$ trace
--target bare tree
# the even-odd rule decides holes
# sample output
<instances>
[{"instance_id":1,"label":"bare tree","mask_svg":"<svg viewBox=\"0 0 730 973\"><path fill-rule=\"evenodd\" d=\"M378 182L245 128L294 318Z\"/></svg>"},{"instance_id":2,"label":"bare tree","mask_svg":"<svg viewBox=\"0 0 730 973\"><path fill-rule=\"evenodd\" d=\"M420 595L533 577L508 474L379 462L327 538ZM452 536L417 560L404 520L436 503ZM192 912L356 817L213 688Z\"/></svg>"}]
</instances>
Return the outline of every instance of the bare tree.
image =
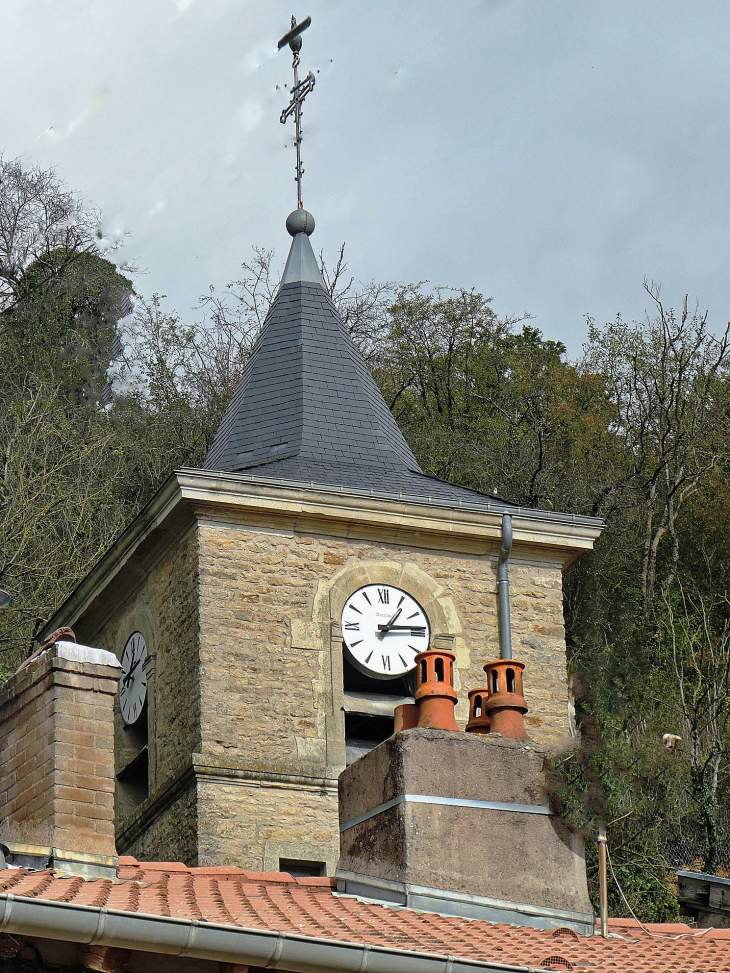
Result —
<instances>
[{"instance_id":1,"label":"bare tree","mask_svg":"<svg viewBox=\"0 0 730 973\"><path fill-rule=\"evenodd\" d=\"M336 306L344 324L366 360L373 361L387 341L390 327L390 311L400 287L391 281L381 282L371 281L366 284L356 284L354 277L349 275L345 254L346 243L342 242L332 269L327 266L323 251L320 251L320 268L326 288Z\"/></svg>"},{"instance_id":2,"label":"bare tree","mask_svg":"<svg viewBox=\"0 0 730 973\"><path fill-rule=\"evenodd\" d=\"M56 276L81 254L98 252L102 237L100 212L82 201L66 188L53 169L45 170L37 165L25 168L20 159L8 160L0 157L0 313L12 306L19 297L24 271L32 264L48 278Z\"/></svg>"},{"instance_id":3,"label":"bare tree","mask_svg":"<svg viewBox=\"0 0 730 973\"><path fill-rule=\"evenodd\" d=\"M717 868L720 842L717 819L718 809L718 789L721 768L727 757L730 722L730 625L726 621L720 632L713 631L710 614L704 602L692 605L683 591L679 611L665 598L665 631L678 700L671 706L679 717L681 725L681 749L689 758L690 796L701 817L707 841L706 870L712 872Z\"/></svg>"},{"instance_id":4,"label":"bare tree","mask_svg":"<svg viewBox=\"0 0 730 973\"><path fill-rule=\"evenodd\" d=\"M729 353L730 323L718 339L707 328L707 313L689 312L686 296L679 318L660 301L658 286L645 282L644 286L658 313L641 326L627 324L620 316L600 330L589 318L589 338L580 367L586 372L599 372L604 378L615 406L615 431L623 445L624 468L619 470L596 501L595 513L608 513L628 489L638 491L643 509L643 555L641 575L641 591L645 607L655 591L659 551L665 538L669 543L668 562L661 579L661 590L668 591L676 577L680 551L677 523L683 507L718 461L720 437L725 433L725 413L718 403L724 392L720 379L726 375Z\"/></svg>"},{"instance_id":5,"label":"bare tree","mask_svg":"<svg viewBox=\"0 0 730 973\"><path fill-rule=\"evenodd\" d=\"M11 661L17 662L32 646L36 631L123 525L124 510L113 502L115 478L123 468L123 456L115 448L115 431L102 412L58 407L67 400L59 382L56 386L30 379L26 386L18 388L15 398L3 397L0 418L0 586L12 592L13 602L0 616L0 663L9 651Z\"/></svg>"}]
</instances>

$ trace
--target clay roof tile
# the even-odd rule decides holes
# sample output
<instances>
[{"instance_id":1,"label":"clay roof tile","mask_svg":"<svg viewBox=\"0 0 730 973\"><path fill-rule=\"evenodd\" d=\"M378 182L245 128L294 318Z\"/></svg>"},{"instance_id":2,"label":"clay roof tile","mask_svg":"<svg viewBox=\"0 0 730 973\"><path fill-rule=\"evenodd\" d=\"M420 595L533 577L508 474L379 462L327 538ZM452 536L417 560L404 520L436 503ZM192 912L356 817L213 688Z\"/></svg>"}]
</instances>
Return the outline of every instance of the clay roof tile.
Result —
<instances>
[{"instance_id":1,"label":"clay roof tile","mask_svg":"<svg viewBox=\"0 0 730 973\"><path fill-rule=\"evenodd\" d=\"M11 868L0 872L0 895L8 893L40 899L230 925L425 952L531 968L644 973L730 973L730 930L694 930L682 923L639 926L634 920L610 920L610 938L576 936L568 930L544 930L424 913L336 894L329 879L296 879L287 874L243 871L231 866L216 868L189 868L179 863L137 863L127 858L120 864L118 881L72 877L51 872Z\"/></svg>"}]
</instances>

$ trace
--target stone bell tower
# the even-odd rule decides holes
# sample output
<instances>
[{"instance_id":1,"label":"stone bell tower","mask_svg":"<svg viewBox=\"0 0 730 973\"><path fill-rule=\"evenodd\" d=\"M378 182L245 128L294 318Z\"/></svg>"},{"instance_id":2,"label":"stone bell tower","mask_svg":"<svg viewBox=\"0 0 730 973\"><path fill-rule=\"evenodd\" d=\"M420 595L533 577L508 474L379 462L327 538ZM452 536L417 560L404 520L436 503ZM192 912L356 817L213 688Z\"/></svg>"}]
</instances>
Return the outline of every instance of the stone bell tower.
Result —
<instances>
[{"instance_id":1,"label":"stone bell tower","mask_svg":"<svg viewBox=\"0 0 730 973\"><path fill-rule=\"evenodd\" d=\"M310 243L315 219L300 207L285 223L292 240L283 279L202 469L176 471L48 623L45 631L72 624L79 641L113 651L122 662L121 688L137 705L115 715L117 850L143 859L182 860L191 865L230 864L256 869L333 874L339 847L337 780L344 767L392 735L395 707L413 702L415 654L427 646L453 653L455 687L481 685L483 663L499 656L497 577L504 512L511 516L515 540L510 557L513 636L530 671L528 731L538 742L556 746L570 736L561 586L562 572L591 547L601 528L596 519L508 506L492 498L424 475L328 294ZM462 727L470 715L464 692L455 714ZM301 25L292 27L292 46L297 64Z\"/></svg>"},{"instance_id":2,"label":"stone bell tower","mask_svg":"<svg viewBox=\"0 0 730 973\"><path fill-rule=\"evenodd\" d=\"M80 641L122 653L144 639L148 698L135 724L116 714L117 850L149 859L181 859L191 864L230 863L264 870L333 871L338 849L337 777L345 765L392 734L394 708L413 699L410 672L392 678L357 661L354 638L344 629L367 594L391 599L364 634L386 655L414 659L404 648L427 631L430 646L454 653L456 688L481 685L483 663L499 656L497 573L504 511L511 513L515 541L510 559L513 639L530 671L528 728L532 737L545 745L558 745L570 734L560 575L598 536L599 522L571 515L519 508L423 475L324 287L309 239L315 222L307 212L295 211L286 223L293 240L281 285L202 470L176 471L46 627L72 624ZM404 597L417 605L426 624L387 627ZM462 727L470 715L463 692L455 714Z\"/></svg>"}]
</instances>

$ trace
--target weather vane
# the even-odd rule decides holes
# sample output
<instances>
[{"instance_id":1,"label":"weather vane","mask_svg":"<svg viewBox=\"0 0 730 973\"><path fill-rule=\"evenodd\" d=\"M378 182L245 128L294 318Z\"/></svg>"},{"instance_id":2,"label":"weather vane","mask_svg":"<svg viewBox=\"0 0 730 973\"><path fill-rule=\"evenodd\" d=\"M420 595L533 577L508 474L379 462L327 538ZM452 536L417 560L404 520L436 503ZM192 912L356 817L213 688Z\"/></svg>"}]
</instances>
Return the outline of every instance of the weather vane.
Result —
<instances>
[{"instance_id":1,"label":"weather vane","mask_svg":"<svg viewBox=\"0 0 730 973\"><path fill-rule=\"evenodd\" d=\"M287 108L282 111L280 121L283 125L293 114L295 125L296 171L295 179L297 186L297 197L299 210L303 208L302 195L302 178L304 171L301 160L302 129L301 124L302 108L305 97L313 90L315 83L315 75L311 72L301 81L299 80L298 69L300 62L299 52L302 46L301 34L311 25L311 17L307 17L300 23L296 24L296 18L292 15L290 31L278 41L278 47L279 51L287 42L293 54L293 65L294 85L290 90L291 100Z\"/></svg>"}]
</instances>

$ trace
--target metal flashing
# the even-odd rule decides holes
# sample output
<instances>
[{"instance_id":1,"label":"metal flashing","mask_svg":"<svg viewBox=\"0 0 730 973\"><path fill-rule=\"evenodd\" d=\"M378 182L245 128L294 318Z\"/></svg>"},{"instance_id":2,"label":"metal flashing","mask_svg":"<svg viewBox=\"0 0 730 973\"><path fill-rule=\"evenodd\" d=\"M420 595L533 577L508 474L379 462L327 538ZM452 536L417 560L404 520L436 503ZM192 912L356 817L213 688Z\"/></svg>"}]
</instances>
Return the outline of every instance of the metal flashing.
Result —
<instances>
[{"instance_id":1,"label":"metal flashing","mask_svg":"<svg viewBox=\"0 0 730 973\"><path fill-rule=\"evenodd\" d=\"M396 797L346 822L339 827L341 833L357 825L394 807L404 803L427 804L489 810L536 814L552 816L553 812L548 807L541 805L528 805L509 802L500 802L472 799L464 799L430 795L404 794Z\"/></svg>"},{"instance_id":2,"label":"metal flashing","mask_svg":"<svg viewBox=\"0 0 730 973\"><path fill-rule=\"evenodd\" d=\"M9 841L6 844L9 854L8 860L12 868L27 868L35 870L53 869L62 874L74 875L89 879L101 878L116 879L119 862L118 856L109 856L70 851L56 847L32 845Z\"/></svg>"},{"instance_id":3,"label":"metal flashing","mask_svg":"<svg viewBox=\"0 0 730 973\"><path fill-rule=\"evenodd\" d=\"M592 935L595 927L595 917L593 913L581 913L468 894L375 878L361 874L337 870L336 875L338 893L374 902L385 903L422 912L480 920L543 929L566 927L584 936Z\"/></svg>"},{"instance_id":4,"label":"metal flashing","mask_svg":"<svg viewBox=\"0 0 730 973\"><path fill-rule=\"evenodd\" d=\"M325 287L323 278L307 233L299 232L293 238L280 286L298 282L308 282L318 284L324 291Z\"/></svg>"}]
</instances>

